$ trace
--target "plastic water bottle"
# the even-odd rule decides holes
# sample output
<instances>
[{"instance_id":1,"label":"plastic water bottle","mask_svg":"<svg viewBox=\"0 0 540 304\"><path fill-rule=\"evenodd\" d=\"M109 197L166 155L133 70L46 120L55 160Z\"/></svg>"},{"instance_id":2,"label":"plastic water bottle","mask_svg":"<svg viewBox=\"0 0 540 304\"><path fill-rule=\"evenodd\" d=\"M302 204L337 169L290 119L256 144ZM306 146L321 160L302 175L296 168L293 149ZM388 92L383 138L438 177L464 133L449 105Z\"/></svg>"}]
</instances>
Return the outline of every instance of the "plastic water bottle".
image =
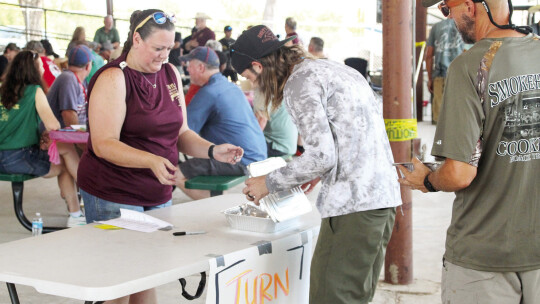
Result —
<instances>
[{"instance_id":1,"label":"plastic water bottle","mask_svg":"<svg viewBox=\"0 0 540 304\"><path fill-rule=\"evenodd\" d=\"M32 221L32 236L38 236L42 234L43 227L43 223L42 218L40 213L38 212Z\"/></svg>"}]
</instances>

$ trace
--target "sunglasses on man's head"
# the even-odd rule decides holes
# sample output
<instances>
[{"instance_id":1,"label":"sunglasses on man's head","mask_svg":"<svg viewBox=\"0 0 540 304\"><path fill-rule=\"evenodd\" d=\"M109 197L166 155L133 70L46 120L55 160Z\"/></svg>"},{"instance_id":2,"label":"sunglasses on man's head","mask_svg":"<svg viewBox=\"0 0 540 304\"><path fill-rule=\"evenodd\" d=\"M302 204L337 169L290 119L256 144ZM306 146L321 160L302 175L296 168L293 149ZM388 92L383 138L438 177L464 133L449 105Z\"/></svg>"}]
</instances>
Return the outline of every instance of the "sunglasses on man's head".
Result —
<instances>
[{"instance_id":1,"label":"sunglasses on man's head","mask_svg":"<svg viewBox=\"0 0 540 304\"><path fill-rule=\"evenodd\" d=\"M176 23L176 17L173 15L169 15L163 12L155 12L147 17L142 21L139 24L135 29L134 32L135 32L145 24L150 18L154 18L153 19L156 24L162 24L166 23L167 19L172 23Z\"/></svg>"},{"instance_id":2,"label":"sunglasses on man's head","mask_svg":"<svg viewBox=\"0 0 540 304\"><path fill-rule=\"evenodd\" d=\"M439 10L440 10L444 17L448 17L450 14L450 8L455 7L462 4L463 3L467 1L465 0L450 0L446 1L442 1L438 6Z\"/></svg>"}]
</instances>

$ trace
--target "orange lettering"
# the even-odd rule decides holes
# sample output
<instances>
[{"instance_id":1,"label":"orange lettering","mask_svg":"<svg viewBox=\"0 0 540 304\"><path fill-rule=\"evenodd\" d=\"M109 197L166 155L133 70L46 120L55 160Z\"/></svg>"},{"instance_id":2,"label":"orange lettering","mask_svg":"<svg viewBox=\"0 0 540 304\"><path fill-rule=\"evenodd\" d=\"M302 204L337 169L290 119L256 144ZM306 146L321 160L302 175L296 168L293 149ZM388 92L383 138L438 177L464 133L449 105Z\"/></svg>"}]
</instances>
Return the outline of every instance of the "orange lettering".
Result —
<instances>
[{"instance_id":1,"label":"orange lettering","mask_svg":"<svg viewBox=\"0 0 540 304\"><path fill-rule=\"evenodd\" d=\"M275 292L274 296L277 300L277 296L278 284L283 291L286 297L289 293L289 285L288 268L287 268L285 273L286 275L286 290L285 287L283 285L279 276L277 273L275 273L274 278L274 288Z\"/></svg>"},{"instance_id":2,"label":"orange lettering","mask_svg":"<svg viewBox=\"0 0 540 304\"><path fill-rule=\"evenodd\" d=\"M226 285L228 286L232 284L236 281L236 286L235 303L238 304L239 304L240 294L241 278L251 272L253 270L247 270L236 276L227 282Z\"/></svg>"},{"instance_id":3,"label":"orange lettering","mask_svg":"<svg viewBox=\"0 0 540 304\"><path fill-rule=\"evenodd\" d=\"M270 301L274 298L269 294L266 292L270 287L272 283L272 275L271 275L267 273L264 273L259 276L261 282L260 289L260 303L263 304L264 304L264 300L265 298ZM264 286L264 281L263 276L267 276L269 279L268 285Z\"/></svg>"},{"instance_id":4,"label":"orange lettering","mask_svg":"<svg viewBox=\"0 0 540 304\"><path fill-rule=\"evenodd\" d=\"M246 280L245 285L245 302L248 304L257 304L256 299L257 301L257 277L252 281L254 281L253 286L253 297L251 302L249 301L248 296L248 280Z\"/></svg>"}]
</instances>

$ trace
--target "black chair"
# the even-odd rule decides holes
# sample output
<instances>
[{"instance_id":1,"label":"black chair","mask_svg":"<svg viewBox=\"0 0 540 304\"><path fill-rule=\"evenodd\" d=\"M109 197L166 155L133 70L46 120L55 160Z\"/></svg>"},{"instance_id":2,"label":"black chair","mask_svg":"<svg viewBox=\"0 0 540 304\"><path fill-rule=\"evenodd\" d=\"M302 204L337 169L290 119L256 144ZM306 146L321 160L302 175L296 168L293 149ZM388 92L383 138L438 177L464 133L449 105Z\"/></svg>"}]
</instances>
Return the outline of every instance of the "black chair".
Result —
<instances>
[{"instance_id":1,"label":"black chair","mask_svg":"<svg viewBox=\"0 0 540 304\"><path fill-rule=\"evenodd\" d=\"M12 188L14 208L16 216L19 221L23 227L32 232L32 223L28 219L24 213L23 206L23 196L24 182L28 180L36 178L37 176L28 175L24 174L8 174L0 173L0 181L7 181L12 183ZM43 227L42 233L46 233L61 230L66 228L64 227Z\"/></svg>"},{"instance_id":2,"label":"black chair","mask_svg":"<svg viewBox=\"0 0 540 304\"><path fill-rule=\"evenodd\" d=\"M361 73L364 77L365 78L367 78L367 69L368 61L362 58L355 57L351 57L344 60L345 65L349 66L355 69Z\"/></svg>"}]
</instances>

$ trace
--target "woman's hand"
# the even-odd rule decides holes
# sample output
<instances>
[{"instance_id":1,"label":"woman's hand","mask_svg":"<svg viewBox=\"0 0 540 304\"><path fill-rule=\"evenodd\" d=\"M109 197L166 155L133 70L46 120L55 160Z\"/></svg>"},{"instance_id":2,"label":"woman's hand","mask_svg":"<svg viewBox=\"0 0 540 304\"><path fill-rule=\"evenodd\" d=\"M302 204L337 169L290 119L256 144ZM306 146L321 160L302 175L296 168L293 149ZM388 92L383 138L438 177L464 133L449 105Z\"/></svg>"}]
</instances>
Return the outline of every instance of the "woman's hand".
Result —
<instances>
[{"instance_id":1,"label":"woman's hand","mask_svg":"<svg viewBox=\"0 0 540 304\"><path fill-rule=\"evenodd\" d=\"M265 183L266 175L261 176L250 178L245 181L246 186L242 191L246 196L249 201L253 201L257 205L259 205L259 200L264 197L269 193Z\"/></svg>"},{"instance_id":2,"label":"woman's hand","mask_svg":"<svg viewBox=\"0 0 540 304\"><path fill-rule=\"evenodd\" d=\"M221 162L232 164L236 164L236 163L240 162L244 152L242 148L240 147L229 144L223 144L214 146L213 155L215 159Z\"/></svg>"},{"instance_id":3,"label":"woman's hand","mask_svg":"<svg viewBox=\"0 0 540 304\"><path fill-rule=\"evenodd\" d=\"M303 184L301 187L302 190L306 195L312 192L315 186L319 183L320 179L320 177L318 177L308 182Z\"/></svg>"},{"instance_id":4,"label":"woman's hand","mask_svg":"<svg viewBox=\"0 0 540 304\"><path fill-rule=\"evenodd\" d=\"M149 167L152 171L161 184L168 185L175 185L175 171L177 171L177 167L172 164L168 159L155 155L153 155L149 161Z\"/></svg>"}]
</instances>

